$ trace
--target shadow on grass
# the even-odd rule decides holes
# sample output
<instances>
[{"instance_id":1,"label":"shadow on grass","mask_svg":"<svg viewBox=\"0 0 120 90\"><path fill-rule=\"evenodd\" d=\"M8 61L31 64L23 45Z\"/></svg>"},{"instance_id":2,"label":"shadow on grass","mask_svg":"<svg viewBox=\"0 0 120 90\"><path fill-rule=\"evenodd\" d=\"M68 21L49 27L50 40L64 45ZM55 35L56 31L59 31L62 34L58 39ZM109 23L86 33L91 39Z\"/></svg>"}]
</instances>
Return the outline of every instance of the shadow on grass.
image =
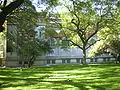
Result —
<instances>
[{"instance_id":1,"label":"shadow on grass","mask_svg":"<svg viewBox=\"0 0 120 90\"><path fill-rule=\"evenodd\" d=\"M116 88L112 88L118 90L119 90L120 86L118 85L115 87L114 84L115 83L120 83L120 66L118 65L106 65L102 64L104 65L91 65L87 66L77 65L62 65L47 67L36 68L26 69L0 69L0 88L7 88L12 87L14 88L20 86L21 88L27 86L28 88L31 84L32 86L37 85L39 86L35 87L32 87L36 89L42 88L42 86L45 86L47 88L52 88L57 90L62 89L61 90L72 88L70 86L78 88L82 90L89 90L88 86L89 87L99 90L107 90L105 89L114 87ZM66 74L70 76L74 75L79 76L81 77L79 78L73 78L69 80L68 78L65 78L65 80L61 80L55 81L53 77L52 80L48 80L47 82L47 79L56 73L58 74L62 74L59 72L56 71L67 71L69 72L64 74ZM42 85L39 83L50 83L50 85ZM86 71L88 72L81 73L81 71ZM63 87L64 85L68 85L69 86L67 87ZM85 76L84 77L82 80L81 76ZM74 70L76 70L79 72L74 72ZM85 77L87 77L92 77L89 79ZM91 78L93 77L100 77L98 78ZM68 71L71 71L73 70L73 72L72 73ZM45 89L44 87L43 90ZM63 74L65 73L61 73ZM59 89L58 88L59 86Z\"/></svg>"},{"instance_id":2,"label":"shadow on grass","mask_svg":"<svg viewBox=\"0 0 120 90\"><path fill-rule=\"evenodd\" d=\"M6 78L2 78L0 79L4 81L2 82L0 88L5 88L12 87L16 87L21 86L19 87L25 86L34 85L42 81L42 79L44 79L50 76L48 75L43 76L38 78L15 78L13 77L9 78L11 77ZM23 81L22 82L22 83L19 82Z\"/></svg>"}]
</instances>

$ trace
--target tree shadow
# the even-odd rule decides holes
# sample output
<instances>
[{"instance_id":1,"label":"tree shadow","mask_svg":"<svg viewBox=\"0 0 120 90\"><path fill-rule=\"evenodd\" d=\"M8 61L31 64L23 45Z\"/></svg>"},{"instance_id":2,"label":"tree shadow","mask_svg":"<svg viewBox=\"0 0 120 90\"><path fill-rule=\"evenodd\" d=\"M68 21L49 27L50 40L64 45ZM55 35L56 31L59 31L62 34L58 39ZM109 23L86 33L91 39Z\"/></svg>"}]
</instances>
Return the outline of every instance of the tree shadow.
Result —
<instances>
[{"instance_id":1,"label":"tree shadow","mask_svg":"<svg viewBox=\"0 0 120 90\"><path fill-rule=\"evenodd\" d=\"M43 85L46 86L49 90L49 86L50 87L57 90L62 90L71 88L69 85L80 89L81 90L88 90L90 89L86 86L90 86L92 88L99 90L107 90L105 89L113 87L113 83L120 83L119 78L120 80L120 72L118 73L117 73L120 68L118 65L91 65L87 66L75 65L58 65L60 66L43 67L39 68L23 69L0 69L0 88L5 88L14 87L14 88L19 86L22 87L26 86L29 87L30 85L34 85L38 84L40 86L35 87L35 89L43 88L42 87L42 85L40 85L40 82L43 83L41 82L51 83L51 86ZM75 78L71 79L59 80L55 81L54 78L51 82L51 80L45 80L48 79L53 75L54 75L55 71L59 74L62 74L56 71L60 71L79 70L81 72L81 70L85 71L83 70L89 71L93 69L97 71L91 72L79 73L68 73L66 74L70 76L74 75L78 76L82 75L85 76L89 75L94 77L95 76L100 78L83 79L80 78L76 79ZM63 85L67 85L69 86L67 87L63 87ZM111 78L115 77L114 82ZM23 83L18 83L21 81L23 81ZM102 70L97 70L97 69L101 69ZM116 78L117 76L118 78L118 79ZM101 80L102 78L103 80L103 81ZM59 89L57 87L58 85ZM94 83L99 83L97 84ZM97 85L99 84L100 84L101 85ZM32 77L33 75L33 79ZM41 75L42 74L44 75ZM35 76L36 75L38 76Z\"/></svg>"},{"instance_id":2,"label":"tree shadow","mask_svg":"<svg viewBox=\"0 0 120 90\"><path fill-rule=\"evenodd\" d=\"M21 86L21 87L25 86L34 85L42 81L42 79L44 79L50 76L48 75L43 76L38 78L13 78L15 77L11 78L7 77L9 78L2 78L0 79L5 81L2 83L1 82L0 88L5 88L12 87L16 87ZM25 82L23 83L18 83L21 81ZM14 82L14 84L12 83L9 82Z\"/></svg>"}]
</instances>

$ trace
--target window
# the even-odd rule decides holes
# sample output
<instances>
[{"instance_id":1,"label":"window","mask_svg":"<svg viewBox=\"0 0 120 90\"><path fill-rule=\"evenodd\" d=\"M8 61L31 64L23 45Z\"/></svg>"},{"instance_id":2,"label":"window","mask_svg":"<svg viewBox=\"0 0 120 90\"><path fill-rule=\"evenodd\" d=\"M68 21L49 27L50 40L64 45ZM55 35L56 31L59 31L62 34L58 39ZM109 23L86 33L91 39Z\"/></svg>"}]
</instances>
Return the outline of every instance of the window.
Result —
<instances>
[{"instance_id":1,"label":"window","mask_svg":"<svg viewBox=\"0 0 120 90\"><path fill-rule=\"evenodd\" d=\"M62 63L65 63L65 60L62 60Z\"/></svg>"},{"instance_id":2,"label":"window","mask_svg":"<svg viewBox=\"0 0 120 90\"><path fill-rule=\"evenodd\" d=\"M76 59L76 62L79 63L80 63L80 59Z\"/></svg>"},{"instance_id":3,"label":"window","mask_svg":"<svg viewBox=\"0 0 120 90\"><path fill-rule=\"evenodd\" d=\"M91 57L90 62L93 62L93 58L92 59Z\"/></svg>"},{"instance_id":4,"label":"window","mask_svg":"<svg viewBox=\"0 0 120 90\"><path fill-rule=\"evenodd\" d=\"M107 61L110 61L110 58L108 56Z\"/></svg>"},{"instance_id":5,"label":"window","mask_svg":"<svg viewBox=\"0 0 120 90\"><path fill-rule=\"evenodd\" d=\"M95 62L97 62L98 58L95 58Z\"/></svg>"},{"instance_id":6,"label":"window","mask_svg":"<svg viewBox=\"0 0 120 90\"><path fill-rule=\"evenodd\" d=\"M52 64L55 64L55 60L52 60Z\"/></svg>"},{"instance_id":7,"label":"window","mask_svg":"<svg viewBox=\"0 0 120 90\"><path fill-rule=\"evenodd\" d=\"M22 61L19 61L19 64L22 65Z\"/></svg>"},{"instance_id":8,"label":"window","mask_svg":"<svg viewBox=\"0 0 120 90\"><path fill-rule=\"evenodd\" d=\"M83 58L81 58L81 63L83 63Z\"/></svg>"},{"instance_id":9,"label":"window","mask_svg":"<svg viewBox=\"0 0 120 90\"><path fill-rule=\"evenodd\" d=\"M67 63L70 63L70 60L68 58Z\"/></svg>"},{"instance_id":10,"label":"window","mask_svg":"<svg viewBox=\"0 0 120 90\"><path fill-rule=\"evenodd\" d=\"M50 64L50 60L47 60L47 64Z\"/></svg>"},{"instance_id":11,"label":"window","mask_svg":"<svg viewBox=\"0 0 120 90\"><path fill-rule=\"evenodd\" d=\"M106 58L103 58L103 61L106 62Z\"/></svg>"},{"instance_id":12,"label":"window","mask_svg":"<svg viewBox=\"0 0 120 90\"><path fill-rule=\"evenodd\" d=\"M24 61L24 64L28 64L28 61Z\"/></svg>"}]
</instances>

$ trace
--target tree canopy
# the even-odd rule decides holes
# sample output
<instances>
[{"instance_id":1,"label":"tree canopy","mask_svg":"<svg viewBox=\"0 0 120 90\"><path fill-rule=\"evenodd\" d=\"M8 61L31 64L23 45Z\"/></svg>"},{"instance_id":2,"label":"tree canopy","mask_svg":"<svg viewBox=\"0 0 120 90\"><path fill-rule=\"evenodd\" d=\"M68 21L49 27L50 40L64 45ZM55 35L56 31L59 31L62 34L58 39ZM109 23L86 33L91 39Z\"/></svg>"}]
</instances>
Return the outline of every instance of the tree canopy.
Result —
<instances>
[{"instance_id":1,"label":"tree canopy","mask_svg":"<svg viewBox=\"0 0 120 90\"><path fill-rule=\"evenodd\" d=\"M36 33L35 29L38 23L38 13L36 11L34 6L33 6L31 1L27 0L25 0L24 3L7 17L8 19L8 30L7 35L8 45L8 49L12 49L7 51L9 51L13 52L13 49L16 49L17 53L20 57L20 60L27 61L28 61L28 65L29 67L31 66L38 55L41 55L46 52L50 52L52 51L50 45L46 42L48 41L42 40L38 40L40 39L36 38Z\"/></svg>"},{"instance_id":2,"label":"tree canopy","mask_svg":"<svg viewBox=\"0 0 120 90\"><path fill-rule=\"evenodd\" d=\"M112 19L108 20L107 22L108 22L105 28L98 33L97 38L98 38L101 40L95 44L90 51L90 53L91 55L89 56L93 56L98 55L105 52L109 52L113 54L115 55L113 56L117 56L118 53L120 56L120 47L119 49L120 41L120 9L118 8L116 8L114 13L112 13L113 15L112 14Z\"/></svg>"},{"instance_id":3,"label":"tree canopy","mask_svg":"<svg viewBox=\"0 0 120 90\"><path fill-rule=\"evenodd\" d=\"M61 22L60 27L65 36L72 44L72 45L76 46L81 49L82 49L83 53L83 64L86 64L86 50L91 47L91 46L97 42L97 39L96 34L104 28L112 21L115 10L117 7L118 2L114 3L113 1L100 1L88 0L84 1L64 0L65 1L61 2L62 7L65 8L66 11L63 12L58 10L58 18L60 18L62 23ZM115 9L114 7L115 5Z\"/></svg>"}]
</instances>

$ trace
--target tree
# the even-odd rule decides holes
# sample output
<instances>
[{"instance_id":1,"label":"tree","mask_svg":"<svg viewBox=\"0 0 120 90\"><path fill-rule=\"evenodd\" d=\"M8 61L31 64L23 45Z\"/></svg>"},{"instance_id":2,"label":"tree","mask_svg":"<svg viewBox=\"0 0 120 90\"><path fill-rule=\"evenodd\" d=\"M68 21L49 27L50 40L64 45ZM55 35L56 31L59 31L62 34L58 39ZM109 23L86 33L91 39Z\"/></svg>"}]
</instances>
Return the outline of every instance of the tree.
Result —
<instances>
[{"instance_id":1,"label":"tree","mask_svg":"<svg viewBox=\"0 0 120 90\"><path fill-rule=\"evenodd\" d=\"M101 40L95 44L91 49L90 52L90 56L94 56L99 55L106 52L109 53L110 53L117 58L118 57L120 56L120 47L119 49L120 41L120 24L119 26L120 20L120 9L118 8L116 8L114 13L111 13L114 15L111 17L114 17L110 20L106 22L108 22L105 28L98 33L97 38L98 38Z\"/></svg>"},{"instance_id":2,"label":"tree","mask_svg":"<svg viewBox=\"0 0 120 90\"><path fill-rule=\"evenodd\" d=\"M8 0L2 0L4 1L0 1L0 10L1 8L0 17L0 32L3 32L4 28L4 26L3 25L8 15L10 14L16 9L23 4L25 0L15 0L11 2ZM50 7L46 7L48 8L52 7L53 3L56 4L58 4L56 3L60 0L37 0L37 6L39 7L43 4L47 6L48 4L49 6ZM7 4L9 1L10 3L7 5ZM32 0L27 0L30 1L34 1Z\"/></svg>"},{"instance_id":3,"label":"tree","mask_svg":"<svg viewBox=\"0 0 120 90\"><path fill-rule=\"evenodd\" d=\"M36 37L35 27L36 28L38 21L37 23L38 19L38 14L35 9L36 8L32 5L31 1L25 0L25 2L18 8L8 16L8 23L10 23L9 27L7 39L8 39L8 45L9 43L8 47L12 47L10 48L12 49L16 48L17 52L20 57L19 60L26 61L28 62L28 67L32 67L31 66L35 60L37 56L42 55L44 51L44 53L50 52L52 51L50 45L43 39L44 40L40 40L34 37ZM12 52L14 50L7 50ZM12 32L11 34L11 30L12 29L13 34ZM22 17L22 21L21 19ZM10 26L11 28L10 30Z\"/></svg>"},{"instance_id":4,"label":"tree","mask_svg":"<svg viewBox=\"0 0 120 90\"><path fill-rule=\"evenodd\" d=\"M82 50L83 52L83 58L82 63L85 64L86 64L86 50L90 48L91 46L97 42L96 37L95 35L103 28L104 28L107 23L108 15L112 7L110 7L108 3L104 1L94 1L90 0L82 1L76 0L78 1L70 0L64 0L64 3L62 5L65 9L66 7L66 12L61 12L59 13L60 17L58 18L61 18L62 22L60 26L60 27L64 33L64 34L72 44L72 45L76 46ZM111 17L111 13L109 16Z\"/></svg>"},{"instance_id":5,"label":"tree","mask_svg":"<svg viewBox=\"0 0 120 90\"><path fill-rule=\"evenodd\" d=\"M36 40L31 41L33 40L30 41L30 40L23 43L21 46L19 44L20 50L19 48L20 59L24 60L22 61L27 61L28 63L28 67L31 67L36 59L37 57L38 56L43 55L45 53L51 53L52 51L52 49L47 41L43 40L35 39Z\"/></svg>"},{"instance_id":6,"label":"tree","mask_svg":"<svg viewBox=\"0 0 120 90\"><path fill-rule=\"evenodd\" d=\"M119 27L120 29L119 25L116 24L115 26L116 26L114 29L110 28L107 27L102 30L102 31L98 33L97 37L102 40L100 40L100 41L96 43L92 48L91 46L91 49L89 53L90 53L90 56L94 57L101 54L106 53L110 53L114 56L116 57L120 55L120 47L119 49L120 41L120 34Z\"/></svg>"},{"instance_id":7,"label":"tree","mask_svg":"<svg viewBox=\"0 0 120 90\"><path fill-rule=\"evenodd\" d=\"M33 37L35 36L35 32L34 29L36 26L38 18L37 13L34 6L32 5L31 1L25 0L25 2L21 5L22 6L13 11L10 15L8 15L7 19L8 19L7 23L8 21L8 25L7 40L13 45L9 45L14 47L16 48L14 43L14 45L12 44L13 42L16 43L18 43L16 42L20 40L16 40L22 37L20 36L24 37L28 37L26 36L28 35L30 39L30 36L34 36ZM33 17L32 18L32 19L29 18ZM10 30L12 31L9 31Z\"/></svg>"},{"instance_id":8,"label":"tree","mask_svg":"<svg viewBox=\"0 0 120 90\"><path fill-rule=\"evenodd\" d=\"M104 53L110 53L116 58L120 56L120 47L119 49L120 41L120 34L119 29L117 30L113 29L113 30L108 29L110 28L105 28L105 29L101 31L98 35L99 40L100 39L102 39L98 42L93 46L92 46L90 51L88 52L90 53L89 56L94 57Z\"/></svg>"}]
</instances>

